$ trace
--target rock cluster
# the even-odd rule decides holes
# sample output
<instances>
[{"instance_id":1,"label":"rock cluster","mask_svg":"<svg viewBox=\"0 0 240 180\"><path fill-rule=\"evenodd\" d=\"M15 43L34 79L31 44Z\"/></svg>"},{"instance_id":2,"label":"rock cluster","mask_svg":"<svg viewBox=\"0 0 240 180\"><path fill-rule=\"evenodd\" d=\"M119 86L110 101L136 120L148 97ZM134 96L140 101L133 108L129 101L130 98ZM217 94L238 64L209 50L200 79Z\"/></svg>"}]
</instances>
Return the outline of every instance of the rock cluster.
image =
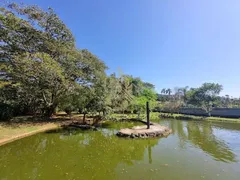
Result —
<instances>
[{"instance_id":1,"label":"rock cluster","mask_svg":"<svg viewBox=\"0 0 240 180\"><path fill-rule=\"evenodd\" d=\"M146 138L153 137L164 136L168 136L173 131L169 128L164 126L162 126L158 124L154 124L150 126L150 130L149 128L148 130L146 125L142 126L136 126L132 128L128 128L122 129L117 133L117 136L122 137L139 138Z\"/></svg>"}]
</instances>

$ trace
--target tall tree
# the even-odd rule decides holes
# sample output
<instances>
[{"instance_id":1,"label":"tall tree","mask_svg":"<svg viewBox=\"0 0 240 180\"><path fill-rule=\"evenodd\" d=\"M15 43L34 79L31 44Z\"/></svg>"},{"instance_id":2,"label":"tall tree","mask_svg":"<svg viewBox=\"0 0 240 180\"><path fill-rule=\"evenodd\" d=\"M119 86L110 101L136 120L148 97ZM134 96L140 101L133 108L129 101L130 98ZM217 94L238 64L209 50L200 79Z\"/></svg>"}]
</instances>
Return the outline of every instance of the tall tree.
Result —
<instances>
[{"instance_id":1,"label":"tall tree","mask_svg":"<svg viewBox=\"0 0 240 180\"><path fill-rule=\"evenodd\" d=\"M161 91L161 94L165 94L166 93L166 89L164 87Z\"/></svg>"},{"instance_id":2,"label":"tall tree","mask_svg":"<svg viewBox=\"0 0 240 180\"><path fill-rule=\"evenodd\" d=\"M165 93L169 95L171 95L172 91L169 87L168 89L166 89Z\"/></svg>"},{"instance_id":3,"label":"tall tree","mask_svg":"<svg viewBox=\"0 0 240 180\"><path fill-rule=\"evenodd\" d=\"M119 80L120 85L121 89L119 93L119 97L118 101L120 106L119 107L122 112L124 112L127 108L132 100L133 100L132 93L132 85L131 81L128 76L124 76L124 75L120 77Z\"/></svg>"},{"instance_id":4,"label":"tall tree","mask_svg":"<svg viewBox=\"0 0 240 180\"><path fill-rule=\"evenodd\" d=\"M190 90L190 96L189 103L195 105L199 106L200 107L205 110L208 115L211 116L211 112L213 108L213 106L216 100L217 96L222 90L223 89L222 85L213 83L204 83L201 87L194 89Z\"/></svg>"},{"instance_id":5,"label":"tall tree","mask_svg":"<svg viewBox=\"0 0 240 180\"><path fill-rule=\"evenodd\" d=\"M6 83L10 86L20 86L16 89L26 92L21 95L34 94L34 99L41 103L44 109L45 115L51 115L59 104L63 97L73 91L79 86L83 86L92 87L96 85L105 74L106 65L94 55L86 50L76 50L74 37L70 31L50 7L46 12L35 6L20 6L14 3L0 9L0 23L1 27L0 31L1 35L1 60L0 69L1 81ZM30 98L23 96L22 100L27 100Z\"/></svg>"}]
</instances>

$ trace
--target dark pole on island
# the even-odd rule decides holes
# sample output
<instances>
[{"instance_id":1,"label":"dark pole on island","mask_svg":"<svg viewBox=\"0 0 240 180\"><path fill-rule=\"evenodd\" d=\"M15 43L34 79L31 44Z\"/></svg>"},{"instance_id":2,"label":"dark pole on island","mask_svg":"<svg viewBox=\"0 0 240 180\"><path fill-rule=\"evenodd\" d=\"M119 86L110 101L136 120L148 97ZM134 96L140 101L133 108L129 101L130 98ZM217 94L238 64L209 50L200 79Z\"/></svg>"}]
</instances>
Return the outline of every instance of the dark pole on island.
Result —
<instances>
[{"instance_id":1,"label":"dark pole on island","mask_svg":"<svg viewBox=\"0 0 240 180\"><path fill-rule=\"evenodd\" d=\"M150 123L149 116L150 112L149 107L149 102L146 102L146 106L147 120L147 129L151 128L150 127Z\"/></svg>"}]
</instances>

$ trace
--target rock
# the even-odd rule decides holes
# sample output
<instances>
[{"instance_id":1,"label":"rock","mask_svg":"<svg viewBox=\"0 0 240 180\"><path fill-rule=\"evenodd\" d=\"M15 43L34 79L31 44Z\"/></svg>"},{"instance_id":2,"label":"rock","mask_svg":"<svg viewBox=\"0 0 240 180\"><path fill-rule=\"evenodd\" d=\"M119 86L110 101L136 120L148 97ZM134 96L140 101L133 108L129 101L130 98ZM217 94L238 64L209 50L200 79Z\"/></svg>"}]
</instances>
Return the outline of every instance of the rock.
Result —
<instances>
[{"instance_id":1,"label":"rock","mask_svg":"<svg viewBox=\"0 0 240 180\"><path fill-rule=\"evenodd\" d=\"M116 134L121 137L139 138L157 137L158 136L166 136L173 132L172 131L170 128L153 123L154 124L150 126L150 129L147 129L146 125L142 126L136 126L132 128L128 128L122 129Z\"/></svg>"}]
</instances>

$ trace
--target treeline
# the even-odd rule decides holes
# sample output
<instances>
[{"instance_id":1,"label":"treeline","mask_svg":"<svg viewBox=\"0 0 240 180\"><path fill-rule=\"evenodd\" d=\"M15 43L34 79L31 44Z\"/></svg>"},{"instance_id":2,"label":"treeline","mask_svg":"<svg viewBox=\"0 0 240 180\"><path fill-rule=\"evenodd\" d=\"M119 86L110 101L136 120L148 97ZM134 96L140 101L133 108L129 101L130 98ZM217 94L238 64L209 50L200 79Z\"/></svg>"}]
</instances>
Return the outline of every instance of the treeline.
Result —
<instances>
[{"instance_id":1,"label":"treeline","mask_svg":"<svg viewBox=\"0 0 240 180\"><path fill-rule=\"evenodd\" d=\"M204 110L210 116L211 116L211 112L213 108L240 108L240 98L235 98L228 96L230 95L223 96L219 96L219 94L222 90L223 89L222 85L217 84L213 83L204 83L203 85L197 88L189 88L188 86L181 88L177 88L177 87L172 90L168 88L168 89L165 88L161 90L161 94L158 94L158 98L157 99L159 103L156 111L178 112L179 112L181 108L200 108Z\"/></svg>"},{"instance_id":2,"label":"treeline","mask_svg":"<svg viewBox=\"0 0 240 180\"><path fill-rule=\"evenodd\" d=\"M125 75L117 76L114 74L107 76L105 72L107 67L103 61L86 49L77 49L75 40L71 32L51 8L45 11L36 6L26 6L13 3L0 8L0 28L1 40L0 45L1 49L0 62L0 120L11 118L16 115L35 114L50 116L59 110L63 110L70 114L73 111L78 111L83 113L96 112L105 114L109 112L120 112L131 111L140 112L144 110L145 102L150 100L154 105L157 99L157 95L152 84L141 81L141 79Z\"/></svg>"}]
</instances>

